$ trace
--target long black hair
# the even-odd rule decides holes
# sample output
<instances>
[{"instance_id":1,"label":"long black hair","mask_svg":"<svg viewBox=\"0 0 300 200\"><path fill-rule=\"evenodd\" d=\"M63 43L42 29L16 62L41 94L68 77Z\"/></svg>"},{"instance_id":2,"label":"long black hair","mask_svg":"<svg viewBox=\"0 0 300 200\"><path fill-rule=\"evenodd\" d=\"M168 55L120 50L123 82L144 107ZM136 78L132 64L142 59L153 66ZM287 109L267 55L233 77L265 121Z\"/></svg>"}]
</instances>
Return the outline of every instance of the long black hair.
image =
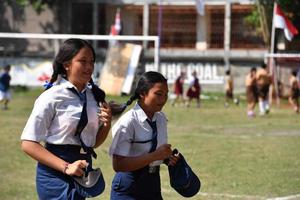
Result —
<instances>
[{"instance_id":1,"label":"long black hair","mask_svg":"<svg viewBox=\"0 0 300 200\"><path fill-rule=\"evenodd\" d=\"M132 104L132 102L138 99L140 99L141 95L146 94L147 94L150 89L152 88L155 83L167 83L167 80L161 73L153 71L149 71L142 74L137 84L136 88L133 94L126 103L122 104L118 113L119 114L123 112L127 107L128 106Z\"/></svg>"},{"instance_id":2,"label":"long black hair","mask_svg":"<svg viewBox=\"0 0 300 200\"><path fill-rule=\"evenodd\" d=\"M62 45L59 51L54 60L53 65L53 73L51 77L50 82L46 85L45 90L49 89L52 85L57 79L59 75L64 78L66 78L67 73L64 67L64 63L65 63L73 59L73 58L81 49L86 47L90 49L92 51L93 57L93 62L95 62L96 58L95 52L94 49L90 43L85 40L72 38L71 39L67 39ZM94 97L98 104L101 102L101 103L105 101L105 92L95 85L92 79L88 82L91 84L92 88L92 92L94 96Z\"/></svg>"}]
</instances>

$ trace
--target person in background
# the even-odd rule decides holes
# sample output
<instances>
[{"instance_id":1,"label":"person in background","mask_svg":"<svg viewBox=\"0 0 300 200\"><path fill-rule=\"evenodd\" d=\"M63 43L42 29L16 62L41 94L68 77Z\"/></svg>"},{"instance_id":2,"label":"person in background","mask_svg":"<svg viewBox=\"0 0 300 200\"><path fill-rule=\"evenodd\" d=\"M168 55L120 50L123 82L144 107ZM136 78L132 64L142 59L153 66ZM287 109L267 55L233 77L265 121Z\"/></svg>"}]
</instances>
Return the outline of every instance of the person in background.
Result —
<instances>
[{"instance_id":1,"label":"person in background","mask_svg":"<svg viewBox=\"0 0 300 200\"><path fill-rule=\"evenodd\" d=\"M299 113L299 81L297 79L297 71L292 71L289 80L289 87L290 85L289 94L289 99L288 97L289 102L293 108L293 110L297 113Z\"/></svg>"},{"instance_id":2,"label":"person in background","mask_svg":"<svg viewBox=\"0 0 300 200\"><path fill-rule=\"evenodd\" d=\"M79 39L67 39L62 45L53 63L53 73L50 82L46 84L46 90L36 100L31 114L26 124L21 137L21 147L24 152L34 159L38 161L36 173L36 183L38 199L80 200L85 199L77 190L74 185L74 176L81 177L87 173L92 167L92 157L96 157L94 148L99 147L106 139L110 129L112 116L110 108L104 101L105 93L95 85L91 77L94 69L95 57L95 53L93 48L87 41Z\"/></svg>"},{"instance_id":3,"label":"person in background","mask_svg":"<svg viewBox=\"0 0 300 200\"><path fill-rule=\"evenodd\" d=\"M171 147L167 140L167 119L162 110L167 101L168 95L168 87L167 80L164 76L157 72L150 71L143 74L139 80L133 96L127 101L126 106L131 105L134 100L138 100L134 107L121 116L112 129L112 135L113 139L109 151L109 153L112 158L113 168L116 173L112 182L111 195L110 200L162 200L160 177L160 166L166 158L169 161L164 163L174 166L177 163L178 157L173 155Z\"/></svg>"},{"instance_id":4,"label":"person in background","mask_svg":"<svg viewBox=\"0 0 300 200\"><path fill-rule=\"evenodd\" d=\"M256 75L256 80L258 96L259 105L260 115L264 115L269 113L270 109L269 100L269 90L272 80L271 76L268 72L267 70L267 66L264 62L261 66L261 68L257 70Z\"/></svg>"},{"instance_id":5,"label":"person in background","mask_svg":"<svg viewBox=\"0 0 300 200\"><path fill-rule=\"evenodd\" d=\"M229 106L229 102L232 101L237 105L239 104L239 100L238 98L234 98L234 92L233 94L234 87L233 76L232 78L231 72L230 70L226 70L225 75L225 102L224 106L227 107Z\"/></svg>"},{"instance_id":6,"label":"person in background","mask_svg":"<svg viewBox=\"0 0 300 200\"><path fill-rule=\"evenodd\" d=\"M254 113L255 106L258 100L257 94L256 83L256 68L254 67L252 67L250 71L246 76L245 83L246 89L247 107L247 115L250 117L255 117L255 111Z\"/></svg>"},{"instance_id":7,"label":"person in background","mask_svg":"<svg viewBox=\"0 0 300 200\"><path fill-rule=\"evenodd\" d=\"M175 105L177 102L182 103L184 103L184 99L183 95L184 91L184 84L185 76L186 76L185 72L182 71L175 81L174 86L174 90L175 98L172 102L172 106L176 106Z\"/></svg>"},{"instance_id":8,"label":"person in background","mask_svg":"<svg viewBox=\"0 0 300 200\"><path fill-rule=\"evenodd\" d=\"M192 100L193 99L197 100L196 101L196 105L199 109L200 105L200 101L201 87L199 80L197 77L197 72L195 71L193 71L192 74L193 79L191 81L186 95L188 99L186 106L189 107Z\"/></svg>"},{"instance_id":9,"label":"person in background","mask_svg":"<svg viewBox=\"0 0 300 200\"><path fill-rule=\"evenodd\" d=\"M5 71L1 74L0 75L0 102L2 102L4 103L3 108L3 110L7 110L8 108L8 104L11 99L10 86L11 76L9 74L11 67L10 65L6 65L3 70Z\"/></svg>"}]
</instances>

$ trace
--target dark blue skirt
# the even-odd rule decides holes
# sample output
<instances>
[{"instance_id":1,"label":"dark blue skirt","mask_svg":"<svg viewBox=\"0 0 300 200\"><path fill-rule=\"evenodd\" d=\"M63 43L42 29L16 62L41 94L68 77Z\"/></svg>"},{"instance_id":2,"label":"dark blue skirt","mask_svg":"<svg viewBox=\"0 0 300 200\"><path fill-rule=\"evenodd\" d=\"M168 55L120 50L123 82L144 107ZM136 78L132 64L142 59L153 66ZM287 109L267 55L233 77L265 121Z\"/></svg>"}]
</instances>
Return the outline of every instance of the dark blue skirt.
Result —
<instances>
[{"instance_id":1,"label":"dark blue skirt","mask_svg":"<svg viewBox=\"0 0 300 200\"><path fill-rule=\"evenodd\" d=\"M40 200L84 200L85 198L78 194L76 190L74 185L73 180L70 176L66 175L59 171L53 169L38 162L37 169L36 182L37 192ZM58 145L46 144L46 149L51 152L55 155L70 163L72 163L77 160L87 160L89 163L89 167L93 166L92 165L92 160L90 155L86 154L81 154L80 151L81 147L74 145Z\"/></svg>"},{"instance_id":2,"label":"dark blue skirt","mask_svg":"<svg viewBox=\"0 0 300 200\"><path fill-rule=\"evenodd\" d=\"M113 200L162 200L161 191L160 177L159 172L159 168L153 173L149 173L149 168L148 166L141 169L131 172L117 172L112 182L111 196L110 199Z\"/></svg>"}]
</instances>

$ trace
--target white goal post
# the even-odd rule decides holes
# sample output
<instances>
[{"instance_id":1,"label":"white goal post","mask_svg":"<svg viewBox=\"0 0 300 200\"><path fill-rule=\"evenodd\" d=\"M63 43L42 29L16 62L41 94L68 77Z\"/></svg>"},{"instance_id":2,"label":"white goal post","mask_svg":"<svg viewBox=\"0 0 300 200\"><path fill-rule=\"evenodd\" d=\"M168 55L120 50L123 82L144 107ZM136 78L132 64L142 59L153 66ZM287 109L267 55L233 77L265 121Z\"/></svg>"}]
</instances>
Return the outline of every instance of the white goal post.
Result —
<instances>
[{"instance_id":1,"label":"white goal post","mask_svg":"<svg viewBox=\"0 0 300 200\"><path fill-rule=\"evenodd\" d=\"M34 39L49 39L56 40L61 39L78 38L88 40L107 40L111 41L115 40L124 41L153 41L154 43L154 64L157 71L160 71L159 66L159 37L157 36L151 36L129 35L120 35L116 36L108 35L95 35L73 34L50 34L28 33L18 33L0 32L0 38L13 38ZM57 42L55 46L56 53L59 47Z\"/></svg>"},{"instance_id":2,"label":"white goal post","mask_svg":"<svg viewBox=\"0 0 300 200\"><path fill-rule=\"evenodd\" d=\"M293 53L269 53L265 55L265 57L270 58L300 58L300 53L296 54L298 53L291 54Z\"/></svg>"}]
</instances>

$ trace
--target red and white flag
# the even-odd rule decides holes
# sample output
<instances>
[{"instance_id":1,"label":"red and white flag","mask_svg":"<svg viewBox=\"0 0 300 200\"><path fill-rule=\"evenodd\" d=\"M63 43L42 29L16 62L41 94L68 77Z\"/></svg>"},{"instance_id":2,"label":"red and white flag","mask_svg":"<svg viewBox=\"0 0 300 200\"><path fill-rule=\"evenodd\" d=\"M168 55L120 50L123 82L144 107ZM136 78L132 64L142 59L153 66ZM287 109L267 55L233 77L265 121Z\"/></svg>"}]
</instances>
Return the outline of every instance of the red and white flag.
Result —
<instances>
[{"instance_id":1,"label":"red and white flag","mask_svg":"<svg viewBox=\"0 0 300 200\"><path fill-rule=\"evenodd\" d=\"M120 9L118 8L116 13L115 20L114 24L111 26L111 30L110 35L119 35L119 34L121 30L121 22Z\"/></svg>"},{"instance_id":2,"label":"red and white flag","mask_svg":"<svg viewBox=\"0 0 300 200\"><path fill-rule=\"evenodd\" d=\"M277 28L284 29L285 36L287 40L291 41L294 36L298 34L298 30L297 29L292 23L284 14L280 8L277 4L273 5L276 6L274 10L275 14L274 12L274 27Z\"/></svg>"},{"instance_id":3,"label":"red and white flag","mask_svg":"<svg viewBox=\"0 0 300 200\"><path fill-rule=\"evenodd\" d=\"M205 1L203 0L196 0L196 8L199 15L204 16L205 12Z\"/></svg>"}]
</instances>

